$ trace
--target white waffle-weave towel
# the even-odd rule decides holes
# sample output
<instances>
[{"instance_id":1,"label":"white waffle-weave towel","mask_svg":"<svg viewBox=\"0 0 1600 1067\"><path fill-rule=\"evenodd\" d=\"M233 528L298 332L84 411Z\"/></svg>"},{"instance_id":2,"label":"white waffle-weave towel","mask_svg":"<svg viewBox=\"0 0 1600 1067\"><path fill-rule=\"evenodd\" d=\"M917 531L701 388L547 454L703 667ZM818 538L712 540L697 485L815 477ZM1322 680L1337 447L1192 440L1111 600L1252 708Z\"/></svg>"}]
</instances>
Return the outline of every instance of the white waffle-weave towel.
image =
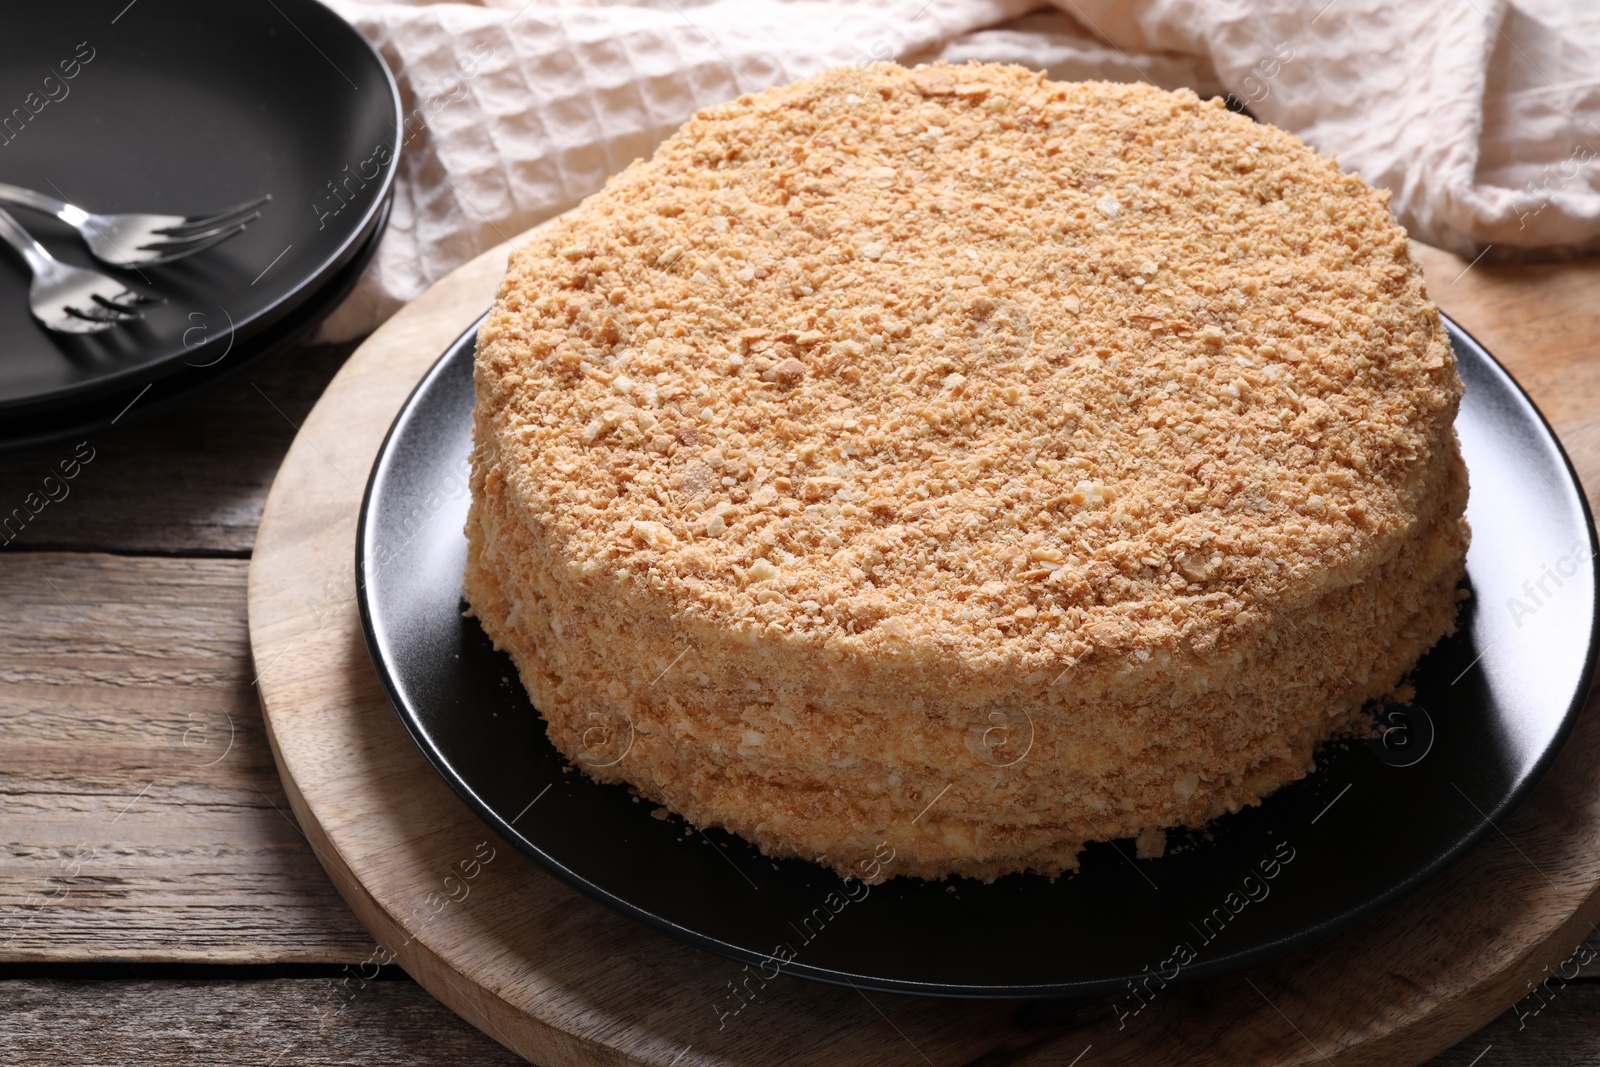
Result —
<instances>
[{"instance_id":1,"label":"white waffle-weave towel","mask_svg":"<svg viewBox=\"0 0 1600 1067\"><path fill-rule=\"evenodd\" d=\"M1394 194L1393 207L1415 236L1469 257L1563 256L1600 247L1600 8L1563 0L1152 0L972 0L573 0L385 3L368 0L327 0L377 45L400 84L407 129L389 230L355 292L323 327L322 339L358 337L471 256L575 205L633 159L646 155L696 109L837 65L877 60L981 59L1022 63L1061 79L1146 80L1169 89L1187 85L1206 96L1230 91L1262 119L1283 126Z\"/></svg>"}]
</instances>

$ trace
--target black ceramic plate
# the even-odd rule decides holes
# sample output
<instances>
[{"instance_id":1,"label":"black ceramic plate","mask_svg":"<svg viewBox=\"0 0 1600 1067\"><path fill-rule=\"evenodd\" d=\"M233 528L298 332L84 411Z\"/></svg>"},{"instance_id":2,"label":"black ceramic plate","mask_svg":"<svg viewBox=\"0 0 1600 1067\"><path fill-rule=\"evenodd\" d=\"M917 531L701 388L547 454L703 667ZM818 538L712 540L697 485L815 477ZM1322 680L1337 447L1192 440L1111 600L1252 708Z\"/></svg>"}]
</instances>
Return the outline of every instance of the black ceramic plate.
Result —
<instances>
[{"instance_id":1,"label":"black ceramic plate","mask_svg":"<svg viewBox=\"0 0 1600 1067\"><path fill-rule=\"evenodd\" d=\"M1585 499L1558 443L1520 388L1479 345L1452 324L1449 328L1468 390L1457 425L1471 476L1469 581L1473 591L1456 634L1431 652L1415 670L1416 703L1384 721L1387 743L1355 743L1324 753L1318 771L1152 861L1135 861L1128 840L1089 847L1077 874L1054 881L1016 874L991 883L896 880L846 894L839 877L803 861L773 861L720 831L688 836L680 819L658 820L623 787L599 785L573 770L551 745L509 662L461 611L474 332L465 334L426 377L397 419L372 471L358 536L359 601L374 662L403 721L434 766L493 827L561 877L598 899L671 934L752 964L793 954L788 973L891 991L957 996L1044 996L1116 991L1147 968L1171 979L1215 974L1312 942L1389 903L1447 865L1509 812L1537 781L1570 729L1591 679L1596 636L1595 542Z\"/></svg>"},{"instance_id":2,"label":"black ceramic plate","mask_svg":"<svg viewBox=\"0 0 1600 1067\"><path fill-rule=\"evenodd\" d=\"M12 213L61 260L114 273L136 290L165 298L136 326L85 336L52 335L27 314L27 270L7 249L0 255L0 417L53 410L136 388L194 363L196 345L229 331L241 344L296 310L352 259L370 237L392 182L400 116L397 90L384 64L359 34L315 0L99 0L95 2L10 5L0 32L0 179L105 212L203 213L270 193L273 199L244 234L203 254L168 266L119 271L96 265L70 228L48 216L16 208Z\"/></svg>"},{"instance_id":3,"label":"black ceramic plate","mask_svg":"<svg viewBox=\"0 0 1600 1067\"><path fill-rule=\"evenodd\" d=\"M0 418L0 450L18 449L58 439L79 439L192 404L305 341L351 292L379 245L393 198L385 202L369 234L352 259L319 286L301 305L243 342L227 334L209 337L192 349L187 365L177 372L153 378L133 388L94 397L68 408Z\"/></svg>"}]
</instances>

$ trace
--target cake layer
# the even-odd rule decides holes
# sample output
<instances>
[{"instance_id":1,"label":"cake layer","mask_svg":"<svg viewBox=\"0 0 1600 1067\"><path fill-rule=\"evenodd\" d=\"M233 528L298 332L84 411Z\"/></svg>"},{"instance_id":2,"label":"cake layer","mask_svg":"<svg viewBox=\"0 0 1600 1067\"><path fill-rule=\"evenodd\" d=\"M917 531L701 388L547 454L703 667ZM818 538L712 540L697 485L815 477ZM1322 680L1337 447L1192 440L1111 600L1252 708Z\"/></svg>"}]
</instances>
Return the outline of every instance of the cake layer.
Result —
<instances>
[{"instance_id":1,"label":"cake layer","mask_svg":"<svg viewBox=\"0 0 1600 1067\"><path fill-rule=\"evenodd\" d=\"M1310 770L1314 746L1337 732L1365 727L1362 703L1392 690L1404 672L1452 624L1465 544L1465 471L1457 462L1436 503L1395 557L1363 581L1330 592L1303 611L1252 611L1249 627L1233 631L1228 648L1170 663L1128 702L1087 695L1075 685L1071 668L1050 679L971 678L952 665L913 676L901 671L893 697L878 690L872 664L851 663L803 648L751 647L725 634L675 627L624 591L518 563L539 556L513 499L489 493L473 511L468 597L497 645L509 650L558 747L595 778L634 783L644 795L703 825L722 825L772 852L828 862L845 874L887 840L899 859L885 874L993 876L1022 868L1053 874L1076 868L1076 854L1087 840L1135 836L1156 827L1195 826L1256 800Z\"/></svg>"}]
</instances>

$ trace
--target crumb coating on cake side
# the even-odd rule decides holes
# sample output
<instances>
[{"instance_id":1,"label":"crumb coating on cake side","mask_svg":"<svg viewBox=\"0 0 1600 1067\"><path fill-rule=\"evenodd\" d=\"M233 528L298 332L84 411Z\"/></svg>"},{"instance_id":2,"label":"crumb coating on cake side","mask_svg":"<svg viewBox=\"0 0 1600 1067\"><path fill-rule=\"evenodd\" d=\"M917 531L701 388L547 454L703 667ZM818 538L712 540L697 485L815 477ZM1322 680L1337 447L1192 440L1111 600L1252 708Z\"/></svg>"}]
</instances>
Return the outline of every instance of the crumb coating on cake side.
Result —
<instances>
[{"instance_id":1,"label":"crumb coating on cake side","mask_svg":"<svg viewBox=\"0 0 1600 1067\"><path fill-rule=\"evenodd\" d=\"M885 840L896 850L889 876L1070 871L1084 841L1206 822L1306 773L1316 744L1351 725L1451 625L1466 543L1466 476L1452 427L1462 388L1446 336L1386 197L1291 136L1186 93L1110 83L1057 84L1015 66L876 67L834 71L700 112L657 150L517 251L479 338L468 600L496 643L510 652L557 745L595 778L627 782L700 825L725 825L773 853L819 859L846 873Z\"/></svg>"}]
</instances>

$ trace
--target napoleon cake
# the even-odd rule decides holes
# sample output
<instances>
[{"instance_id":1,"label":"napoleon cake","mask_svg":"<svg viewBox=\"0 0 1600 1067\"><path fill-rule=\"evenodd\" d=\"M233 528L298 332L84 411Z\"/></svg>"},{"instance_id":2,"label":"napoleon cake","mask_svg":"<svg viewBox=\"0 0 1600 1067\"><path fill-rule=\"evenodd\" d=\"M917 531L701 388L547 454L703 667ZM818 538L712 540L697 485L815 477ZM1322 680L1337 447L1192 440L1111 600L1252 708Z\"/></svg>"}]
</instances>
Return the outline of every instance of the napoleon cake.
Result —
<instances>
[{"instance_id":1,"label":"napoleon cake","mask_svg":"<svg viewBox=\"0 0 1600 1067\"><path fill-rule=\"evenodd\" d=\"M1016 66L878 66L833 71L701 111L663 145L516 252L478 342L467 601L491 638L511 656L554 744L594 779L624 783L696 825L725 827L774 856L799 856L865 879L1073 871L1085 842L1136 836L1145 855L1160 851L1164 827L1198 827L1309 773L1318 744L1370 724L1370 709L1453 624L1466 546L1467 477L1452 425L1463 389L1440 320L1386 197L1291 136L1194 96L1140 85L1053 82Z\"/></svg>"}]
</instances>

